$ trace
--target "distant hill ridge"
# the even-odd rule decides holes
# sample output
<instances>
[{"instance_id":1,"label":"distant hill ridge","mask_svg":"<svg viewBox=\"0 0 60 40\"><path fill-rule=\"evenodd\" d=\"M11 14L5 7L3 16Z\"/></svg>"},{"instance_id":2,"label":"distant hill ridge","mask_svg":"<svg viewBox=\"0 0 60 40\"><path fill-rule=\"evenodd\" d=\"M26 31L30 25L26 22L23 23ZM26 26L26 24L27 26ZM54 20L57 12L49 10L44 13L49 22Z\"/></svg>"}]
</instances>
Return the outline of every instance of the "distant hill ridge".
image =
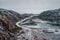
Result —
<instances>
[{"instance_id":1,"label":"distant hill ridge","mask_svg":"<svg viewBox=\"0 0 60 40\"><path fill-rule=\"evenodd\" d=\"M52 10L48 10L41 13L38 17L40 19L52 22L56 22L60 23L60 8L58 9Z\"/></svg>"}]
</instances>

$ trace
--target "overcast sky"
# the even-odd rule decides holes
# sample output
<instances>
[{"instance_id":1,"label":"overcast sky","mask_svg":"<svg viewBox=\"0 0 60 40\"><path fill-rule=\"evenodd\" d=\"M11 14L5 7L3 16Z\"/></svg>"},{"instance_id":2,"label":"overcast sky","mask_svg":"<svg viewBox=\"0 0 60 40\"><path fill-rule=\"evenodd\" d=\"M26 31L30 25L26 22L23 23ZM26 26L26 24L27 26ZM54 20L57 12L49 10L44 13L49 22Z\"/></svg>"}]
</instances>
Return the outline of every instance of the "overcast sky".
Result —
<instances>
[{"instance_id":1,"label":"overcast sky","mask_svg":"<svg viewBox=\"0 0 60 40\"><path fill-rule=\"evenodd\" d=\"M20 13L39 13L45 10L49 10L56 9L60 8L60 0L0 0L0 8L2 8L12 10L16 11Z\"/></svg>"}]
</instances>

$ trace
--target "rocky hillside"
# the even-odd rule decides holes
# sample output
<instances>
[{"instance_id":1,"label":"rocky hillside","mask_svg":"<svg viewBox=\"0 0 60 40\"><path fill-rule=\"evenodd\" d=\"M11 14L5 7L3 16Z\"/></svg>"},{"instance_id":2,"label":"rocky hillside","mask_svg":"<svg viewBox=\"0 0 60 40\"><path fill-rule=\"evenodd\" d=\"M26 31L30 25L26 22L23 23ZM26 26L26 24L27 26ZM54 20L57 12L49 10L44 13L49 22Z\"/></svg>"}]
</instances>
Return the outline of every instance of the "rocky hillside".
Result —
<instances>
[{"instance_id":1,"label":"rocky hillside","mask_svg":"<svg viewBox=\"0 0 60 40\"><path fill-rule=\"evenodd\" d=\"M52 22L56 22L60 23L60 9L56 9L54 10L50 10L42 12L38 17L43 20L46 20Z\"/></svg>"},{"instance_id":2,"label":"rocky hillside","mask_svg":"<svg viewBox=\"0 0 60 40\"><path fill-rule=\"evenodd\" d=\"M17 21L18 22L20 20L21 20L32 15L27 14L26 15L24 14L20 14L14 11L5 9L0 8L0 40L11 40L12 38L12 40L16 40L18 38L15 39L14 36L15 38L19 30L23 29L21 28L20 28L15 25ZM3 38L4 38L5 39L3 39Z\"/></svg>"}]
</instances>

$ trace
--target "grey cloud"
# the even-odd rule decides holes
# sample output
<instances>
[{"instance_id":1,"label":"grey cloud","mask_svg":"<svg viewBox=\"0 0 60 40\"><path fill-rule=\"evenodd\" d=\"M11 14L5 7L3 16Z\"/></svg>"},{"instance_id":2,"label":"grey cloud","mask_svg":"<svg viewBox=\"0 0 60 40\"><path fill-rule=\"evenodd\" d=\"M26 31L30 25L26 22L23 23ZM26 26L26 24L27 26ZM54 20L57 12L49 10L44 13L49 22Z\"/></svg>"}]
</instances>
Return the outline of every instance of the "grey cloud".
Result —
<instances>
[{"instance_id":1,"label":"grey cloud","mask_svg":"<svg viewBox=\"0 0 60 40\"><path fill-rule=\"evenodd\" d=\"M11 9L9 10L14 10L21 13L27 12L28 13L39 13L45 10L47 10L51 9L49 10L53 9L60 8L60 0L0 0L0 8Z\"/></svg>"}]
</instances>

